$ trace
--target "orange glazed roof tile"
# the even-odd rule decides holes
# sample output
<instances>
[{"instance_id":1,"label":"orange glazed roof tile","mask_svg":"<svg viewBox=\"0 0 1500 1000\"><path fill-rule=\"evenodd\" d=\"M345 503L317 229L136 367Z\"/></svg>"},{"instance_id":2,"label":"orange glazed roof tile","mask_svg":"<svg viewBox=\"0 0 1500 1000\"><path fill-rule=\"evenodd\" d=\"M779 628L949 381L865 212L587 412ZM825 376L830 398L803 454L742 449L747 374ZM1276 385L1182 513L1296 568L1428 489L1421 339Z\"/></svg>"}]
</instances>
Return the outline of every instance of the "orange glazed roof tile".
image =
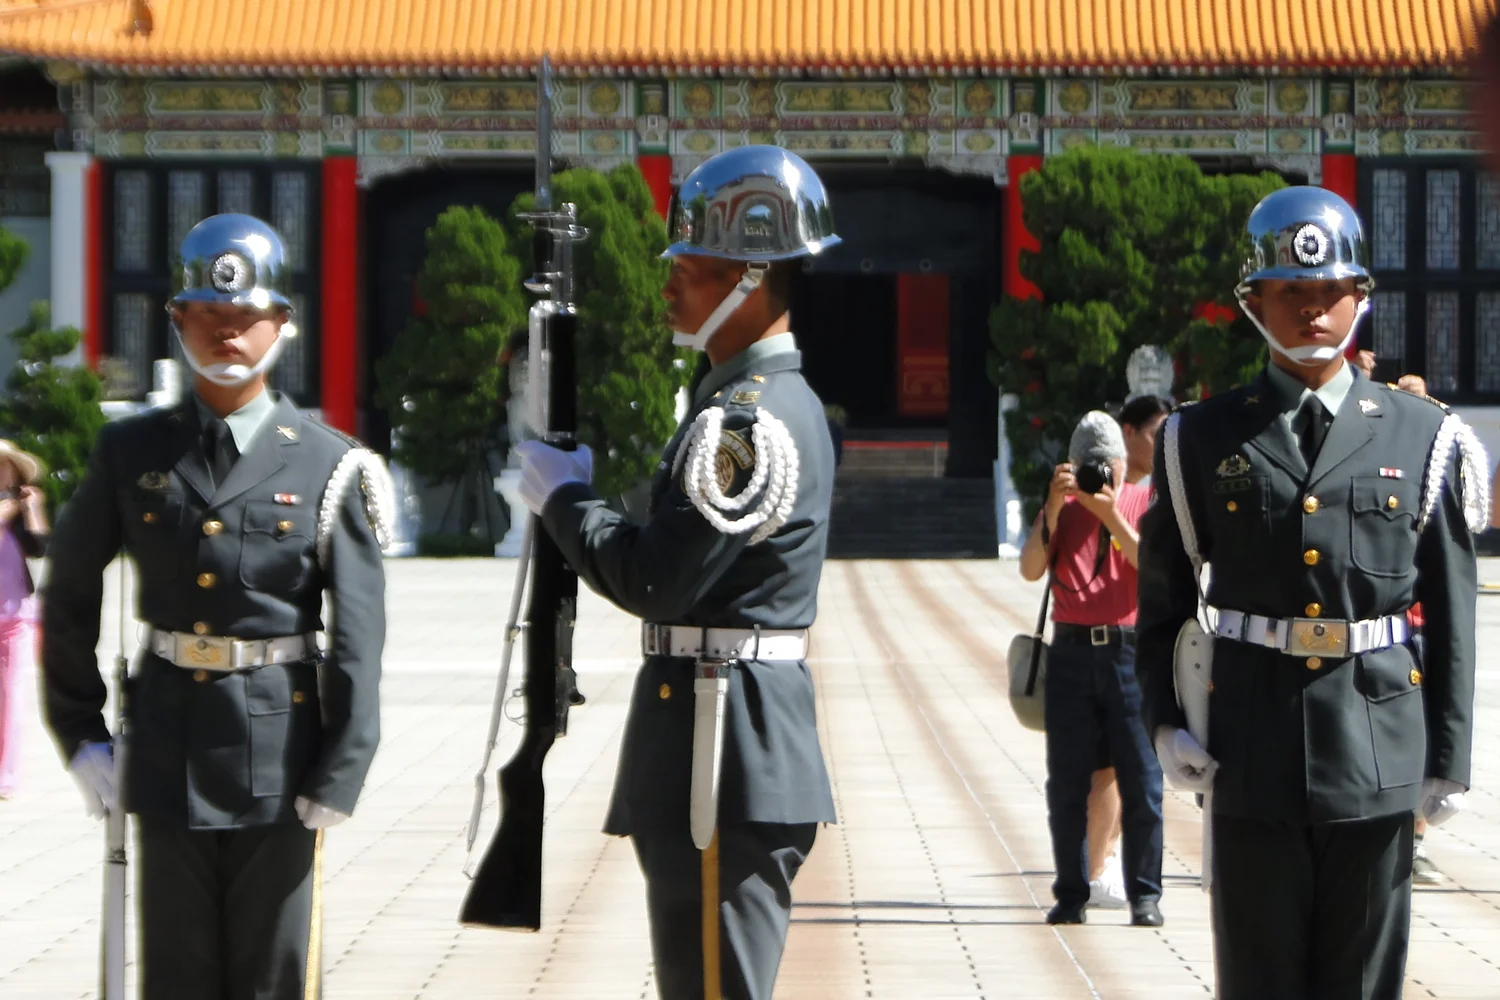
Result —
<instances>
[{"instance_id":1,"label":"orange glazed roof tile","mask_svg":"<svg viewBox=\"0 0 1500 1000\"><path fill-rule=\"evenodd\" d=\"M1484 19L1495 11L1497 0L152 0L0 0L0 52L144 72L432 72L528 74L546 51L560 68L609 72L989 71L1270 69L1396 71L1453 67L1463 62ZM127 27L148 6L152 29L142 34Z\"/></svg>"}]
</instances>

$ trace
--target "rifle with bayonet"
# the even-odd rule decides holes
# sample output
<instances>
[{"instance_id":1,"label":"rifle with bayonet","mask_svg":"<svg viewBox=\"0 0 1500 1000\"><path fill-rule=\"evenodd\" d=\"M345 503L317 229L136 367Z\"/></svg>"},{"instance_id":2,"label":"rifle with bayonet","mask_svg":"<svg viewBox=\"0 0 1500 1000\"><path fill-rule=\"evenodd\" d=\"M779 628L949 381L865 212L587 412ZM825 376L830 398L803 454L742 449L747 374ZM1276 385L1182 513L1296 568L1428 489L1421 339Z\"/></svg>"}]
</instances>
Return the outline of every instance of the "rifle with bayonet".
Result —
<instances>
[{"instance_id":1,"label":"rifle with bayonet","mask_svg":"<svg viewBox=\"0 0 1500 1000\"><path fill-rule=\"evenodd\" d=\"M516 594L529 578L529 598L524 626L515 621L520 596L513 599L500 680L470 828L471 847L482 802L484 779L505 701L511 648L517 637L524 634L526 673L522 689L525 708L525 731L516 754L499 770L500 825L474 874L459 917L464 925L535 931L540 929L544 806L543 763L556 738L566 734L569 704L573 694L572 641L578 582L554 541L533 514L528 520ZM530 292L548 296L530 309L528 359L532 421L547 445L574 451L576 426L575 341L577 313L573 300L572 246L587 234L576 222L576 207L568 203L554 209L551 188L551 62L544 56L538 78L537 181L534 210L520 216L533 224L535 275L524 283Z\"/></svg>"}]
</instances>

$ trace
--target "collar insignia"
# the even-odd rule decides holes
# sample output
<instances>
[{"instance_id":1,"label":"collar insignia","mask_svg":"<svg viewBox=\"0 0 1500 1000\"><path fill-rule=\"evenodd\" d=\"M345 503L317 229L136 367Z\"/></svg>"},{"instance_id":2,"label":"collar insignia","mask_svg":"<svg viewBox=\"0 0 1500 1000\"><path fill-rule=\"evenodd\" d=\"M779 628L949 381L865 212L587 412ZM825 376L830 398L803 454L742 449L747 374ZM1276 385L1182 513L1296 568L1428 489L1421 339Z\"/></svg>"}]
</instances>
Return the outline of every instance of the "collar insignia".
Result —
<instances>
[{"instance_id":1,"label":"collar insignia","mask_svg":"<svg viewBox=\"0 0 1500 1000\"><path fill-rule=\"evenodd\" d=\"M289 441L296 441L298 437L297 433L292 427L283 425L277 425L276 430L278 434Z\"/></svg>"},{"instance_id":2,"label":"collar insignia","mask_svg":"<svg viewBox=\"0 0 1500 1000\"><path fill-rule=\"evenodd\" d=\"M151 471L141 475L137 481L139 486L144 489L154 491L164 491L170 484L170 478L165 472Z\"/></svg>"},{"instance_id":3,"label":"collar insignia","mask_svg":"<svg viewBox=\"0 0 1500 1000\"><path fill-rule=\"evenodd\" d=\"M1240 476L1249 471L1251 467L1247 459L1242 455L1237 454L1220 462L1216 470L1218 476L1225 479Z\"/></svg>"},{"instance_id":4,"label":"collar insignia","mask_svg":"<svg viewBox=\"0 0 1500 1000\"><path fill-rule=\"evenodd\" d=\"M1252 395L1244 397L1243 405L1250 406L1259 404L1260 400L1259 395Z\"/></svg>"},{"instance_id":5,"label":"collar insignia","mask_svg":"<svg viewBox=\"0 0 1500 1000\"><path fill-rule=\"evenodd\" d=\"M1367 414L1377 412L1379 408L1378 403L1372 399L1360 398L1358 403L1362 412Z\"/></svg>"}]
</instances>

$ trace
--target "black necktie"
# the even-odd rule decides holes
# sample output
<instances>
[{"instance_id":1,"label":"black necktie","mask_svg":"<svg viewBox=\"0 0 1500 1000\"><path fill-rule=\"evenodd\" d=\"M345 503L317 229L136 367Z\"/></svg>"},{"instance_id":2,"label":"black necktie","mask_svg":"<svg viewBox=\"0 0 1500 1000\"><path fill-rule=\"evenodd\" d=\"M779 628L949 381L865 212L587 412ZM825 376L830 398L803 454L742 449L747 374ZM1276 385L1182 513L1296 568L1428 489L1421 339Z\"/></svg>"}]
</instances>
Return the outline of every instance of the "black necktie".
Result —
<instances>
[{"instance_id":1,"label":"black necktie","mask_svg":"<svg viewBox=\"0 0 1500 1000\"><path fill-rule=\"evenodd\" d=\"M215 489L223 484L238 455L231 431L224 420L212 417L204 431L204 450Z\"/></svg>"},{"instance_id":2,"label":"black necktie","mask_svg":"<svg viewBox=\"0 0 1500 1000\"><path fill-rule=\"evenodd\" d=\"M1325 407L1317 397L1309 395L1304 400L1299 409L1296 420L1299 427L1298 435L1300 448L1306 464L1311 469L1320 450L1326 436L1328 421L1328 414Z\"/></svg>"}]
</instances>

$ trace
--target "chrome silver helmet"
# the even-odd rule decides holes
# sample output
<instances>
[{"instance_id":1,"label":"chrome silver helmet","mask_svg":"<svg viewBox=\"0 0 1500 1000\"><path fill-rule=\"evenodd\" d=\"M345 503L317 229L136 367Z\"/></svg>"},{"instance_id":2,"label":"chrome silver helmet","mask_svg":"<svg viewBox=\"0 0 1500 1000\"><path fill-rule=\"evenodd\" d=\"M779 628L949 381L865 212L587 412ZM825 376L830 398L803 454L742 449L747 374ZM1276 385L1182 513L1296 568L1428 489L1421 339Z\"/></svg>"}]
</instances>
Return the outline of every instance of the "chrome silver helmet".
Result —
<instances>
[{"instance_id":1,"label":"chrome silver helmet","mask_svg":"<svg viewBox=\"0 0 1500 1000\"><path fill-rule=\"evenodd\" d=\"M1374 287L1374 280L1368 269L1368 249L1359 216L1342 197L1319 186L1292 186L1272 192L1253 209L1246 225L1254 247L1235 292L1241 299L1251 291L1250 283L1261 279L1320 280L1357 279L1357 286L1367 297Z\"/></svg>"},{"instance_id":2,"label":"chrome silver helmet","mask_svg":"<svg viewBox=\"0 0 1500 1000\"><path fill-rule=\"evenodd\" d=\"M191 229L182 242L180 253L182 268L179 289L169 302L169 309L187 302L212 302L263 309L279 307L290 313L293 307L290 298L291 271L282 239L273 228L261 220L246 214L217 214L201 221Z\"/></svg>"},{"instance_id":3,"label":"chrome silver helmet","mask_svg":"<svg viewBox=\"0 0 1500 1000\"><path fill-rule=\"evenodd\" d=\"M833 230L833 218L824 186L812 168L799 156L773 145L748 145L717 154L695 168L683 182L673 200L668 223L670 244L663 257L694 254L744 262L767 262L814 255L841 242Z\"/></svg>"}]
</instances>

